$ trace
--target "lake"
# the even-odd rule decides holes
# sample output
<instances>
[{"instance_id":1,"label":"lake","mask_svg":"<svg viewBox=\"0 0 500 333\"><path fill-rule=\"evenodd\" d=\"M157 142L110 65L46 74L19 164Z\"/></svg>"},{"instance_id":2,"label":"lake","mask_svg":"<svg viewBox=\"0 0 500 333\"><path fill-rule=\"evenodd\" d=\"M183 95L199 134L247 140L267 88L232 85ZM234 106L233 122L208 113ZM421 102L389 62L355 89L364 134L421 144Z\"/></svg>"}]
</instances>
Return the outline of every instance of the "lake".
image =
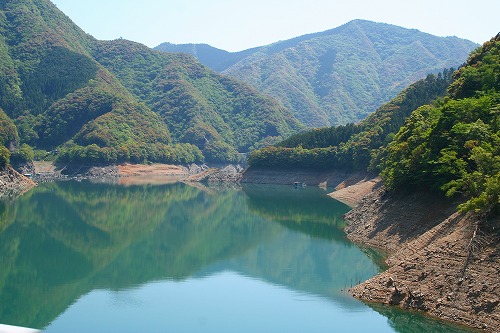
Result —
<instances>
[{"instance_id":1,"label":"lake","mask_svg":"<svg viewBox=\"0 0 500 333\"><path fill-rule=\"evenodd\" d=\"M348 240L343 232L344 222L341 216L349 210L347 206L326 196L327 192L318 188L295 189L291 186L248 185L238 189L194 187L183 184L121 186L113 184L69 181L42 184L16 200L0 202L0 324L37 328L47 332L75 333L126 332L373 332L470 332L463 329L411 313L384 306L365 304L347 295L348 288L373 276L383 269L381 257L374 251L360 248Z\"/></svg>"}]
</instances>

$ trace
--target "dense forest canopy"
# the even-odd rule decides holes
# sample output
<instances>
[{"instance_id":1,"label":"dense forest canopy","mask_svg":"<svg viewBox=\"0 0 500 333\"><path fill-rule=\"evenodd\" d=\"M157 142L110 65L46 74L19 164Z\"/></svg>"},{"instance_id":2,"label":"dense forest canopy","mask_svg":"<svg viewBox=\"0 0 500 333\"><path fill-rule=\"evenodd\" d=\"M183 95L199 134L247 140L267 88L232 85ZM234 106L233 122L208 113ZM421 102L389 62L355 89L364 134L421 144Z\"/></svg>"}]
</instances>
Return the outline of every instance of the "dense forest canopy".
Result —
<instances>
[{"instance_id":1,"label":"dense forest canopy","mask_svg":"<svg viewBox=\"0 0 500 333\"><path fill-rule=\"evenodd\" d=\"M2 143L13 150L27 144L34 148L39 156L47 156L42 151L50 152L61 162L93 163L148 162L178 163L239 161L240 153L277 142L300 130L302 126L287 109L271 98L261 94L249 86L218 74L202 65L192 57L183 55L170 55L152 50L142 45L120 39L107 42L98 41L80 29L48 0L5 0L0 8L0 103L2 127ZM9 153L2 147L2 160L7 161Z\"/></svg>"},{"instance_id":2,"label":"dense forest canopy","mask_svg":"<svg viewBox=\"0 0 500 333\"><path fill-rule=\"evenodd\" d=\"M414 84L363 122L294 135L306 127L295 116L310 126L314 124L300 115L303 102L279 102L250 86L215 72L188 55L167 53L152 50L143 45L121 39L113 41L99 41L84 32L48 0L4 0L0 9L0 80L1 164L6 164L12 156L17 160L34 156L51 156L59 162L90 163L154 162L175 163L242 161L242 154L274 144L278 145L251 153L249 161L254 166L365 169L371 164L374 168L382 166L384 156L379 148L390 142L411 111L443 95L450 80L450 70L426 78ZM423 50L439 60L433 67L455 62L472 47L473 43L455 38L440 39L426 34L392 26L357 20L336 29L246 51L226 63L226 73L237 69L257 69L267 83L274 82L287 92L323 96L321 100L329 105L343 105L330 96L331 87L326 84L340 77L358 84L349 88L359 97L348 108L354 110L357 102L366 103L372 99L359 89L359 84L373 86L369 74L404 79L387 84L395 90L417 74L430 70L423 65L429 63L416 50ZM461 87L455 82L451 89L453 96L471 97L466 92L479 87L478 76L485 76L494 90L495 74L462 69L460 78L469 78ZM330 62L345 58L350 51L343 46L355 47L354 60L363 59L363 63L348 61L349 65L362 69L364 80L352 78L353 72ZM300 72L305 79L288 76L296 72L290 59L306 54L309 49L317 50L320 57L302 61ZM300 87L313 77L324 86L313 88L314 93ZM309 107L314 119L321 119L325 104ZM403 76L389 70L396 64L406 72ZM228 53L220 50L210 54L224 57ZM367 64L367 60L374 60L381 68ZM351 100L339 92L336 98ZM343 121L354 118L343 113ZM247 60L248 68L242 65L243 58ZM389 86L383 86L379 91L386 91ZM420 59L417 65L410 59Z\"/></svg>"},{"instance_id":3,"label":"dense forest canopy","mask_svg":"<svg viewBox=\"0 0 500 333\"><path fill-rule=\"evenodd\" d=\"M450 69L436 76L432 75L412 85L361 123L316 130L293 136L274 147L265 148L251 153L249 160L251 166L257 168L293 168L366 170L379 171L387 187L394 190L412 188L441 191L449 196L461 195L466 199L459 208L463 211L473 210L485 213L497 213L500 207L500 34L472 53L466 64L454 73Z\"/></svg>"},{"instance_id":4,"label":"dense forest canopy","mask_svg":"<svg viewBox=\"0 0 500 333\"><path fill-rule=\"evenodd\" d=\"M391 140L413 110L422 105L429 103L435 99L446 94L446 89L451 81L452 70L451 69L437 75L428 75L426 79L418 81L403 91L393 100L377 109L374 113L364 120L357 124L350 124L318 129L294 135L274 146L252 152L249 157L249 163L253 167L291 168L367 170L378 149Z\"/></svg>"},{"instance_id":5,"label":"dense forest canopy","mask_svg":"<svg viewBox=\"0 0 500 333\"><path fill-rule=\"evenodd\" d=\"M112 71L129 90L159 115L167 125L175 142L192 143L201 149L209 161L236 161L238 152L247 152L251 147L264 145L269 142L274 143L298 131L302 126L284 107L272 99L259 93L255 89L214 72L197 62L193 57L180 54L168 54L151 50L143 45L123 40L108 42L97 42L94 52L95 59Z\"/></svg>"},{"instance_id":6,"label":"dense forest canopy","mask_svg":"<svg viewBox=\"0 0 500 333\"><path fill-rule=\"evenodd\" d=\"M472 54L465 66L458 70L454 76L454 82L449 86L450 97L439 103L419 108L410 117L391 143L382 150L382 175L388 187L396 189L408 186L428 188L445 191L447 195L463 194L470 199L460 206L462 211L473 210L487 212L498 212L500 204L500 33Z\"/></svg>"}]
</instances>

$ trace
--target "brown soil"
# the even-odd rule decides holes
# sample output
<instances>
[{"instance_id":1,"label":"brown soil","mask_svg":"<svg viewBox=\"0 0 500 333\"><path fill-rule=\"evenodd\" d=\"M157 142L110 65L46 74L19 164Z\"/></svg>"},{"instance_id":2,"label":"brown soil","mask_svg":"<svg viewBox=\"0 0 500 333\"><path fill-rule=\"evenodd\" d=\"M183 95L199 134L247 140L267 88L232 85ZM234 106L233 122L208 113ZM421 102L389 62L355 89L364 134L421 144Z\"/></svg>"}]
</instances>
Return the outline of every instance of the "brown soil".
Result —
<instances>
[{"instance_id":1,"label":"brown soil","mask_svg":"<svg viewBox=\"0 0 500 333\"><path fill-rule=\"evenodd\" d=\"M350 178L345 180L336 187L336 191L328 194L333 198L346 204L352 207L356 207L363 197L367 196L369 194L375 189L381 186L380 178L377 177L373 178L367 176L361 179L358 177Z\"/></svg>"},{"instance_id":2,"label":"brown soil","mask_svg":"<svg viewBox=\"0 0 500 333\"><path fill-rule=\"evenodd\" d=\"M137 176L186 176L188 171L184 168L179 166L162 164L143 165L131 164L127 164L118 166L118 174L120 177Z\"/></svg>"},{"instance_id":3,"label":"brown soil","mask_svg":"<svg viewBox=\"0 0 500 333\"><path fill-rule=\"evenodd\" d=\"M33 164L34 162L35 173L49 173L56 172L56 168L53 162L45 161L34 161Z\"/></svg>"},{"instance_id":4,"label":"brown soil","mask_svg":"<svg viewBox=\"0 0 500 333\"><path fill-rule=\"evenodd\" d=\"M421 193L397 196L388 194L382 186L375 189L368 195L358 199L357 207L345 216L349 224L346 230L348 237L354 241L385 250L390 253L387 263L390 268L383 273L351 289L350 294L364 301L391 304L404 308L415 309L446 320L491 332L500 332L500 255L498 231L500 219L486 220L472 214L461 215L456 212L456 202L450 202L429 193Z\"/></svg>"},{"instance_id":5,"label":"brown soil","mask_svg":"<svg viewBox=\"0 0 500 333\"><path fill-rule=\"evenodd\" d=\"M169 175L165 176L147 175L145 176L135 176L121 177L115 182L119 185L129 186L136 185L158 185L173 184L183 180L184 176Z\"/></svg>"},{"instance_id":6,"label":"brown soil","mask_svg":"<svg viewBox=\"0 0 500 333\"><path fill-rule=\"evenodd\" d=\"M199 182L213 184L235 184L239 183L242 177L242 172L238 168L231 165L229 165L221 169L219 168L210 168L206 170L190 176L184 179L185 182L190 183Z\"/></svg>"}]
</instances>

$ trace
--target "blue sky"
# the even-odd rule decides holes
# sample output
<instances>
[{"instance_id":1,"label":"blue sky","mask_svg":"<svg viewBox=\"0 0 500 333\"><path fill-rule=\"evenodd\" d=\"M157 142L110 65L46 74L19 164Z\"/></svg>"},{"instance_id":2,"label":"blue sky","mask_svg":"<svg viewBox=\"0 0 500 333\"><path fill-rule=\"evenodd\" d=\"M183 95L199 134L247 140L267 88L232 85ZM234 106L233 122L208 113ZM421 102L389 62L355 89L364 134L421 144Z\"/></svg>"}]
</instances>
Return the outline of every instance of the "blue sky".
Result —
<instances>
[{"instance_id":1,"label":"blue sky","mask_svg":"<svg viewBox=\"0 0 500 333\"><path fill-rule=\"evenodd\" d=\"M216 47L230 51L237 51L295 37L305 34L331 29L355 19L364 19L393 24L409 28L413 28L439 36L456 36L481 43L496 35L500 30L500 0L415 0L411 1L399 0L249 0L165 0L51 0L59 8L84 30L98 39L108 40L122 37L153 47L163 42L182 43L206 43Z\"/></svg>"}]
</instances>

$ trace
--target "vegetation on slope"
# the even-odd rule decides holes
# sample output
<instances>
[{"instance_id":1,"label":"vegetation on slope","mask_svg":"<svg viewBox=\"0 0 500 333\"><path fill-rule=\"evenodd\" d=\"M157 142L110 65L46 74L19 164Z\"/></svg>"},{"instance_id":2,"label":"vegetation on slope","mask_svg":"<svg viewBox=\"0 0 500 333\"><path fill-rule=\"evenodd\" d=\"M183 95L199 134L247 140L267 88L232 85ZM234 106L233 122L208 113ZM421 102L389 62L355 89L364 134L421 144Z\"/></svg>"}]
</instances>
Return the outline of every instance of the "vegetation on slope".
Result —
<instances>
[{"instance_id":1,"label":"vegetation on slope","mask_svg":"<svg viewBox=\"0 0 500 333\"><path fill-rule=\"evenodd\" d=\"M246 152L253 147L276 142L301 128L297 120L293 118L287 110L273 100L260 94L248 86L217 74L199 63L192 57L180 54L169 54L153 51L143 45L123 40L108 42L99 42L94 53L97 60L112 71L124 85L158 114L169 127L174 141L192 143L201 149L208 160L215 161L237 161L239 152Z\"/></svg>"},{"instance_id":2,"label":"vegetation on slope","mask_svg":"<svg viewBox=\"0 0 500 333\"><path fill-rule=\"evenodd\" d=\"M295 135L281 142L275 147L268 147L252 152L249 157L249 163L252 167L261 168L286 168L331 169L366 170L370 165L373 156L377 157L377 150L386 143L390 142L411 112L420 106L428 103L446 93L446 88L451 81L452 69L437 75L428 75L426 79L418 81L403 91L393 100L377 109L373 114L358 124L349 124L341 126L318 129ZM376 164L376 158L372 164Z\"/></svg>"},{"instance_id":3,"label":"vegetation on slope","mask_svg":"<svg viewBox=\"0 0 500 333\"><path fill-rule=\"evenodd\" d=\"M89 52L96 41L76 26L49 1L41 0L22 0L18 1L5 1L0 11L0 28L2 32L0 40L0 89L2 93L1 106L17 126L20 138L14 138L11 129L8 140L11 149L19 149L12 154L15 159L30 158L33 154L28 144L37 148L51 150L59 146L61 161L96 162L110 162L134 160L173 161L183 161L187 158L177 158L176 147L170 145L170 134L157 115L137 101L113 76L91 57ZM194 146L181 147L182 155L191 154L190 162L200 160L200 152Z\"/></svg>"},{"instance_id":4,"label":"vegetation on slope","mask_svg":"<svg viewBox=\"0 0 500 333\"><path fill-rule=\"evenodd\" d=\"M500 208L500 34L473 53L465 65L453 74L453 81L448 88L449 96L425 105L443 93L451 72L447 71L444 75L432 76L411 86L393 101L386 105L360 124L314 131L293 137L283 142L277 147L266 148L252 153L249 159L252 167L294 167L363 169L370 166L372 170L379 170L389 190L418 188L444 192L447 196L461 195L467 200L458 208L462 211L474 211L486 213L498 213Z\"/></svg>"},{"instance_id":5,"label":"vegetation on slope","mask_svg":"<svg viewBox=\"0 0 500 333\"><path fill-rule=\"evenodd\" d=\"M201 63L218 72L221 72L255 52L259 48L250 49L239 52L230 52L216 48L206 44L174 44L166 42L168 43L163 43L154 48L155 50L172 53L181 53L190 54L196 57Z\"/></svg>"},{"instance_id":6,"label":"vegetation on slope","mask_svg":"<svg viewBox=\"0 0 500 333\"><path fill-rule=\"evenodd\" d=\"M194 54L199 60L217 70L227 66L222 72L253 85L263 92L278 99L287 107L294 112L295 117L310 127L318 127L345 124L363 119L377 107L395 97L401 90L430 73L437 73L444 68L458 67L466 60L469 53L479 45L454 37L443 38L386 24L355 20L337 28L323 32L307 35L261 47L234 53L229 53L200 45L163 45L156 48L162 50L187 52ZM220 59L214 59L215 53Z\"/></svg>"},{"instance_id":7,"label":"vegetation on slope","mask_svg":"<svg viewBox=\"0 0 500 333\"><path fill-rule=\"evenodd\" d=\"M201 162L206 158L211 161L237 161L239 152L246 152L252 147L276 142L300 129L301 125L283 106L245 85L217 74L187 56L169 55L152 50L142 45L122 40L101 43L83 32L48 0L3 0L0 13L0 107L16 126L20 138L9 138L10 149L18 149L20 144L28 144L34 148L58 153L58 161L85 163L146 162L184 163ZM2 155L8 157L8 153L2 148Z\"/></svg>"},{"instance_id":8,"label":"vegetation on slope","mask_svg":"<svg viewBox=\"0 0 500 333\"><path fill-rule=\"evenodd\" d=\"M14 124L10 118L6 115L4 111L0 108L0 169L4 168L9 162L11 154L7 147L11 146L19 141L19 138L16 126Z\"/></svg>"},{"instance_id":9,"label":"vegetation on slope","mask_svg":"<svg viewBox=\"0 0 500 333\"><path fill-rule=\"evenodd\" d=\"M472 54L465 66L456 72L454 81L449 88L450 98L438 104L421 107L414 112L389 145L382 152L382 175L388 187L393 189L404 188L409 186L428 188L445 191L447 195L463 194L470 199L460 206L462 211L473 210L487 212L498 212L500 207L500 34Z\"/></svg>"}]
</instances>

